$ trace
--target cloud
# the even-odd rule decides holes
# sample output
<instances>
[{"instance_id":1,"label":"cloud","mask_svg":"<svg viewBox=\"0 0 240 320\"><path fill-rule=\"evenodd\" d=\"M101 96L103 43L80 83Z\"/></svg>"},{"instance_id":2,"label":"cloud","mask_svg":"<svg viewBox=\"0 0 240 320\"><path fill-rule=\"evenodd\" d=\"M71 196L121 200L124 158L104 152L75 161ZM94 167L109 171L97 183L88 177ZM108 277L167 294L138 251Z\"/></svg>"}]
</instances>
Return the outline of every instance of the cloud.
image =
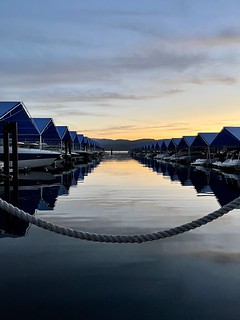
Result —
<instances>
[{"instance_id":1,"label":"cloud","mask_svg":"<svg viewBox=\"0 0 240 320\"><path fill-rule=\"evenodd\" d=\"M214 46L232 46L239 45L240 41L240 29L238 28L226 28L219 31L212 35L204 36L200 38L199 37L199 42L201 42L209 47Z\"/></svg>"},{"instance_id":2,"label":"cloud","mask_svg":"<svg viewBox=\"0 0 240 320\"><path fill-rule=\"evenodd\" d=\"M94 135L100 137L107 137L111 132L111 136L118 135L120 134L124 136L124 134L130 134L136 130L137 130L137 127L134 125L118 125L114 126L107 126L103 128L97 128L99 129L94 128L90 128L84 131L88 134L88 133L92 136ZM79 130L80 132L80 129Z\"/></svg>"},{"instance_id":3,"label":"cloud","mask_svg":"<svg viewBox=\"0 0 240 320\"><path fill-rule=\"evenodd\" d=\"M106 118L111 116L111 114L104 112L98 112L95 108L92 112L90 111L86 111L80 106L69 106L58 104L53 103L49 104L40 104L37 103L33 104L29 104L29 106L25 104L30 113L32 117L41 116L44 114L49 114L51 111L51 117L58 120L58 119L69 118L77 119L79 117L92 117L90 118L98 117L102 117Z\"/></svg>"},{"instance_id":4,"label":"cloud","mask_svg":"<svg viewBox=\"0 0 240 320\"><path fill-rule=\"evenodd\" d=\"M186 83L190 83L198 85L215 84L229 85L233 85L237 83L238 81L238 79L236 77L223 75L206 75L205 77L203 76L199 77L187 78L183 80Z\"/></svg>"},{"instance_id":5,"label":"cloud","mask_svg":"<svg viewBox=\"0 0 240 320\"><path fill-rule=\"evenodd\" d=\"M136 134L134 133L139 133L143 136L148 134L149 133L159 133L159 139L160 139L164 129L164 134L167 135L166 129L169 132L173 130L176 131L188 130L191 129L191 124L182 122L171 122L163 124L160 121L159 123L152 125L136 125L138 124L130 125L132 124L126 125L107 126L100 128L96 129L92 128L90 128L85 132L91 132L91 135L106 136L111 132L111 135L129 133L129 135Z\"/></svg>"}]
</instances>

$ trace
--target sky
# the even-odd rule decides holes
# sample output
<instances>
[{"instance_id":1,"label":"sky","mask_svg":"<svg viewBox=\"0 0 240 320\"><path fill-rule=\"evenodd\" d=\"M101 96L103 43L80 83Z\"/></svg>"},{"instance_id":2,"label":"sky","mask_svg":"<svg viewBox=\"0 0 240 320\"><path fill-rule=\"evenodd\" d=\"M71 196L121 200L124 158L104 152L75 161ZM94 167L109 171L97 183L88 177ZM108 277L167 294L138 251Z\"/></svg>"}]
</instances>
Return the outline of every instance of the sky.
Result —
<instances>
[{"instance_id":1,"label":"sky","mask_svg":"<svg viewBox=\"0 0 240 320\"><path fill-rule=\"evenodd\" d=\"M0 0L0 101L23 101L27 109L32 117L51 117L56 125L67 125L69 129L93 138L128 139L132 140L144 138L158 139L180 137L184 135L195 135L199 132L218 132L225 126L240 126L240 0L123 0L119 1L109 0Z\"/></svg>"}]
</instances>

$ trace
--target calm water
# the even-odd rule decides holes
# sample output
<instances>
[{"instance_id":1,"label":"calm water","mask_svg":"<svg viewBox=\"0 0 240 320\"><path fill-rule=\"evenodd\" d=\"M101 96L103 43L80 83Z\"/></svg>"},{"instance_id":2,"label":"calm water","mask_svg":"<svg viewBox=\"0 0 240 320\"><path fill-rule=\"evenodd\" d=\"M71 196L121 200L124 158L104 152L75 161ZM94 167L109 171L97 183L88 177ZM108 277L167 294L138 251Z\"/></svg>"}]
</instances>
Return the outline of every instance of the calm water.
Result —
<instances>
[{"instance_id":1,"label":"calm water","mask_svg":"<svg viewBox=\"0 0 240 320\"><path fill-rule=\"evenodd\" d=\"M12 236L2 233L0 239L0 295L1 319L127 319L240 319L240 219L239 210L235 210L224 217L203 227L175 237L143 244L107 244L93 243L69 238L17 222L11 228ZM224 204L240 195L239 185L240 177L210 172L202 172L184 167L174 167L148 162L142 163L125 155L108 155L100 164L80 167L74 171L55 177L58 182L50 185L46 183L48 176L41 176L46 180L44 186L20 186L20 207L27 211L51 222L86 231L113 234L127 234L159 231L189 222L217 209ZM7 227L7 217L2 215L0 222L0 230Z\"/></svg>"}]
</instances>

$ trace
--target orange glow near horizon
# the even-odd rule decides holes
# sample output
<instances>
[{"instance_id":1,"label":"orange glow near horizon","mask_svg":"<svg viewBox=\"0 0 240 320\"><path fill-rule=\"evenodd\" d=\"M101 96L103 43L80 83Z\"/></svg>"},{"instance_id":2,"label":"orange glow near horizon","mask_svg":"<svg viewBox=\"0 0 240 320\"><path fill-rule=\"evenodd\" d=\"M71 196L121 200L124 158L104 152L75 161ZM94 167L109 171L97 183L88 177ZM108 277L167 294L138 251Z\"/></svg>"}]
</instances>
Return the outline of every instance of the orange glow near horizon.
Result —
<instances>
[{"instance_id":1,"label":"orange glow near horizon","mask_svg":"<svg viewBox=\"0 0 240 320\"><path fill-rule=\"evenodd\" d=\"M240 126L240 121L238 122L227 123L212 125L204 125L200 124L200 125L195 124L197 129L191 129L186 127L186 129L180 128L180 129L176 127L176 129L166 130L159 128L159 130L152 130L144 129L126 132L120 132L114 133L108 132L108 134L104 133L100 133L96 130L97 131L86 132L86 135L89 136L100 139L111 139L115 140L120 139L132 140L145 139L156 139L154 140L173 138L180 138L183 136L187 136L196 135L200 132L220 132L224 126Z\"/></svg>"}]
</instances>

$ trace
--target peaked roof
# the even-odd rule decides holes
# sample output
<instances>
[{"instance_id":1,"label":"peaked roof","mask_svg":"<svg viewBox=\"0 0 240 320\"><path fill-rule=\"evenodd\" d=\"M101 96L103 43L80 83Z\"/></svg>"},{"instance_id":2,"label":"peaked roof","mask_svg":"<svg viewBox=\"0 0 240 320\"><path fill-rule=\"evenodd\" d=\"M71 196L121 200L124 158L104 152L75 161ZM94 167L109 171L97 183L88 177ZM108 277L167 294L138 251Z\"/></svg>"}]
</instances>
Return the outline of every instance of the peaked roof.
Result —
<instances>
[{"instance_id":1,"label":"peaked roof","mask_svg":"<svg viewBox=\"0 0 240 320\"><path fill-rule=\"evenodd\" d=\"M68 127L66 126L56 126L56 128L58 132L61 139L62 139L64 135L65 135L67 130L68 130Z\"/></svg>"},{"instance_id":2,"label":"peaked roof","mask_svg":"<svg viewBox=\"0 0 240 320\"><path fill-rule=\"evenodd\" d=\"M240 140L240 127L224 127L226 131L227 130L228 131L235 137L239 140Z\"/></svg>"},{"instance_id":3,"label":"peaked roof","mask_svg":"<svg viewBox=\"0 0 240 320\"><path fill-rule=\"evenodd\" d=\"M160 149L161 148L163 144L163 140L161 139L162 140L158 140L156 143L155 147Z\"/></svg>"},{"instance_id":4,"label":"peaked roof","mask_svg":"<svg viewBox=\"0 0 240 320\"><path fill-rule=\"evenodd\" d=\"M171 139L163 139L162 145L161 148L167 149L171 141Z\"/></svg>"},{"instance_id":5,"label":"peaked roof","mask_svg":"<svg viewBox=\"0 0 240 320\"><path fill-rule=\"evenodd\" d=\"M56 128L58 132L59 136L62 141L64 141L68 139L71 139L69 131L67 126L56 126Z\"/></svg>"},{"instance_id":6,"label":"peaked roof","mask_svg":"<svg viewBox=\"0 0 240 320\"><path fill-rule=\"evenodd\" d=\"M168 148L171 149L175 149L179 144L182 138L172 138L169 144Z\"/></svg>"},{"instance_id":7,"label":"peaked roof","mask_svg":"<svg viewBox=\"0 0 240 320\"><path fill-rule=\"evenodd\" d=\"M240 146L240 127L223 127L223 128L213 141L212 140L211 146L216 146L216 147L220 146L224 146L233 147Z\"/></svg>"},{"instance_id":8,"label":"peaked roof","mask_svg":"<svg viewBox=\"0 0 240 320\"><path fill-rule=\"evenodd\" d=\"M38 129L40 134L44 132L53 121L52 118L33 118L33 120L36 125L37 129Z\"/></svg>"},{"instance_id":9,"label":"peaked roof","mask_svg":"<svg viewBox=\"0 0 240 320\"><path fill-rule=\"evenodd\" d=\"M18 140L21 141L25 141L32 142L39 141L39 133L34 123L33 122L31 117L25 106L22 102L14 101L2 101L4 102L0 102L0 137L4 136L3 135L3 126L4 122L15 122L17 123L18 133Z\"/></svg>"},{"instance_id":10,"label":"peaked roof","mask_svg":"<svg viewBox=\"0 0 240 320\"><path fill-rule=\"evenodd\" d=\"M77 132L75 131L69 131L72 142L74 142L77 136Z\"/></svg>"},{"instance_id":11,"label":"peaked roof","mask_svg":"<svg viewBox=\"0 0 240 320\"><path fill-rule=\"evenodd\" d=\"M43 140L43 142L50 144L54 144L55 145L60 143L60 137L52 118L33 118L33 120Z\"/></svg>"},{"instance_id":12,"label":"peaked roof","mask_svg":"<svg viewBox=\"0 0 240 320\"><path fill-rule=\"evenodd\" d=\"M182 148L186 148L191 147L194 140L196 136L183 136L181 139L181 140L178 145L178 147Z\"/></svg>"},{"instance_id":13,"label":"peaked roof","mask_svg":"<svg viewBox=\"0 0 240 320\"><path fill-rule=\"evenodd\" d=\"M12 109L22 103L18 101L0 101L0 119L3 116L8 112L12 110Z\"/></svg>"},{"instance_id":14,"label":"peaked roof","mask_svg":"<svg viewBox=\"0 0 240 320\"><path fill-rule=\"evenodd\" d=\"M83 142L84 142L84 135L82 134L77 134L78 140L80 144Z\"/></svg>"},{"instance_id":15,"label":"peaked roof","mask_svg":"<svg viewBox=\"0 0 240 320\"><path fill-rule=\"evenodd\" d=\"M195 138L192 144L192 146L201 147L210 146L212 142L216 137L219 134L215 132L216 133L198 133L198 134Z\"/></svg>"}]
</instances>

